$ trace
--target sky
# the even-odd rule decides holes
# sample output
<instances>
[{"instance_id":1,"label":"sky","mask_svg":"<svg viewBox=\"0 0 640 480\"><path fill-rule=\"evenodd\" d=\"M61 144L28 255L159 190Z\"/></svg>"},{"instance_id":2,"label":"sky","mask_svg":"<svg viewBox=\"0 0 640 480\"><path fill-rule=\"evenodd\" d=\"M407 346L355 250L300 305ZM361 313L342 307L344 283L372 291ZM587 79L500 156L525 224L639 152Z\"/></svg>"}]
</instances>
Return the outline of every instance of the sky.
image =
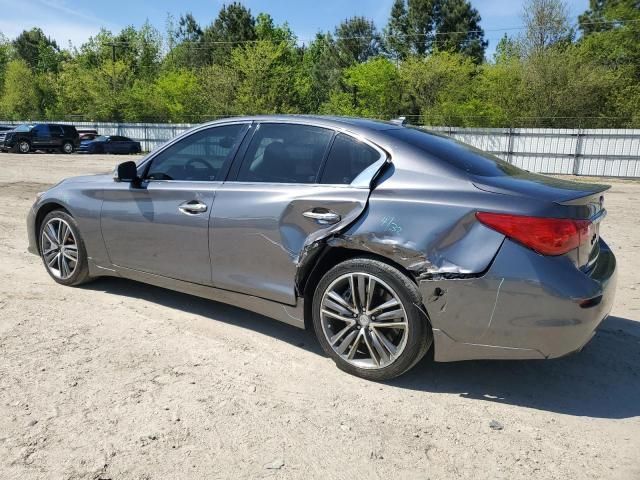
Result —
<instances>
[{"instance_id":1,"label":"sky","mask_svg":"<svg viewBox=\"0 0 640 480\"><path fill-rule=\"evenodd\" d=\"M179 2L175 0L155 0L151 1L131 0L17 0L0 0L1 15L0 20L0 31L11 40L23 30L37 26L64 47L70 43L79 46L103 27L115 32L128 25L141 26L147 19L163 33L166 28L168 13L176 17L190 10L202 25L208 25L215 17L223 4L232 0L192 0L188 2ZM319 31L332 30L340 21L352 16L365 16L373 20L378 28L382 29L386 23L393 0L241 0L255 15L263 11L271 14L277 24L287 21L302 43L306 43ZM486 56L491 56L499 39L506 33L516 36L522 24L520 14L524 0L472 0L472 4L480 13L485 36L489 43ZM567 6L573 21L588 8L588 0L567 0Z\"/></svg>"}]
</instances>

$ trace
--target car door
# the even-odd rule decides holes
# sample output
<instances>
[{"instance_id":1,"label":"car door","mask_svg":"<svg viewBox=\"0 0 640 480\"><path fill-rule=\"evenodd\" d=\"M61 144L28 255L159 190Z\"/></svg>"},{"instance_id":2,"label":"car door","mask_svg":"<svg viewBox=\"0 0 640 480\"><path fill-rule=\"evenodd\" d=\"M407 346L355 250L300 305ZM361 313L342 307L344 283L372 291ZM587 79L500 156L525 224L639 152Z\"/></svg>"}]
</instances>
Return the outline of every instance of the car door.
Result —
<instances>
[{"instance_id":1,"label":"car door","mask_svg":"<svg viewBox=\"0 0 640 480\"><path fill-rule=\"evenodd\" d=\"M32 132L32 136L31 145L33 150L50 147L51 141L51 136L49 126L45 124L38 124L33 128Z\"/></svg>"},{"instance_id":2,"label":"car door","mask_svg":"<svg viewBox=\"0 0 640 480\"><path fill-rule=\"evenodd\" d=\"M138 187L131 183L115 182L105 190L101 218L102 233L110 260L116 266L206 285L211 284L211 272L209 248L209 219L216 192L220 186L241 141L248 128L248 124L237 123L227 125L204 128L190 134L160 151L138 169L142 180Z\"/></svg>"},{"instance_id":3,"label":"car door","mask_svg":"<svg viewBox=\"0 0 640 480\"><path fill-rule=\"evenodd\" d=\"M334 155L333 147L335 134L333 130L305 124L263 122L259 124L243 148L243 159L236 175L231 177L218 190L210 223L211 234L212 281L215 287L236 291L293 305L296 301L295 286L296 267L307 245L351 223L364 211L370 191L370 180L386 160L386 154L381 150L359 142L370 154L369 170L359 180L356 174L335 183L320 183L323 165Z\"/></svg>"},{"instance_id":4,"label":"car door","mask_svg":"<svg viewBox=\"0 0 640 480\"><path fill-rule=\"evenodd\" d=\"M49 146L55 148L61 148L64 140L64 132L62 127L58 125L48 125L50 138L49 141Z\"/></svg>"},{"instance_id":5,"label":"car door","mask_svg":"<svg viewBox=\"0 0 640 480\"><path fill-rule=\"evenodd\" d=\"M109 146L110 144L111 153L114 153L119 154L123 153L123 141L124 137L118 136L111 136L110 139Z\"/></svg>"}]
</instances>

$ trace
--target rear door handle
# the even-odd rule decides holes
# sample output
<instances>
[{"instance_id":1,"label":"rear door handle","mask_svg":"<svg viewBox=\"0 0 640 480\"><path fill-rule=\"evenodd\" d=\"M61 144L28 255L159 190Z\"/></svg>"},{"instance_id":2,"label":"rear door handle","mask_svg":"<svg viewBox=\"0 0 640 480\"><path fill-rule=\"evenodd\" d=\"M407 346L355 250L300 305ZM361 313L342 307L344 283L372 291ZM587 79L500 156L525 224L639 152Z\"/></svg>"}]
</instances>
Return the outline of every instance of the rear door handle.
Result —
<instances>
[{"instance_id":1,"label":"rear door handle","mask_svg":"<svg viewBox=\"0 0 640 480\"><path fill-rule=\"evenodd\" d=\"M315 220L319 224L323 225L327 225L337 223L341 219L340 215L334 212L323 209L314 209L303 212L303 216L307 218Z\"/></svg>"},{"instance_id":2,"label":"rear door handle","mask_svg":"<svg viewBox=\"0 0 640 480\"><path fill-rule=\"evenodd\" d=\"M178 208L182 213L189 215L193 215L206 212L208 208L206 204L203 203L196 200L192 200L181 204Z\"/></svg>"}]
</instances>

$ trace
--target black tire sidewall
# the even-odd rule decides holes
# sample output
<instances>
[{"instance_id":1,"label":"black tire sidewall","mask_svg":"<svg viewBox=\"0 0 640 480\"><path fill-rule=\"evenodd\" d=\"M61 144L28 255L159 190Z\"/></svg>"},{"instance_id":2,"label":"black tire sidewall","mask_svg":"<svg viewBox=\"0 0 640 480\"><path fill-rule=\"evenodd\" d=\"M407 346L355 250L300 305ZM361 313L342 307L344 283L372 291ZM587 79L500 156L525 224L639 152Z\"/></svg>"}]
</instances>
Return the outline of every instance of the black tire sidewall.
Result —
<instances>
[{"instance_id":1,"label":"black tire sidewall","mask_svg":"<svg viewBox=\"0 0 640 480\"><path fill-rule=\"evenodd\" d=\"M66 212L61 210L54 210L46 215L39 226L38 235L38 246L43 264L47 272L53 280L62 285L71 286L79 285L87 281L89 277L88 263L85 245L76 222L74 218ZM67 222L71 229L76 241L78 249L78 263L72 276L67 279L61 279L52 274L47 265L42 254L42 232L46 223L54 218L59 218Z\"/></svg>"},{"instance_id":2,"label":"black tire sidewall","mask_svg":"<svg viewBox=\"0 0 640 480\"><path fill-rule=\"evenodd\" d=\"M73 153L73 144L70 142L64 142L61 151L66 154L70 154ZM71 147L69 151L66 151L65 147L68 145L70 145L70 147Z\"/></svg>"},{"instance_id":3,"label":"black tire sidewall","mask_svg":"<svg viewBox=\"0 0 640 480\"><path fill-rule=\"evenodd\" d=\"M17 143L16 148L19 154L20 153L24 153L22 154L30 153L31 150L31 146L29 142L25 140L21 140ZM25 143L28 145L28 149L25 151L24 151L20 148L23 143Z\"/></svg>"},{"instance_id":4,"label":"black tire sidewall","mask_svg":"<svg viewBox=\"0 0 640 480\"><path fill-rule=\"evenodd\" d=\"M394 267L378 260L369 258L356 258L340 263L328 271L319 282L313 296L312 313L312 322L316 336L323 349L334 361L341 370L368 380L379 381L389 380L403 374L417 363L424 355L432 344L432 335L426 314L422 306L422 300L415 284L405 275ZM394 289L400 299L407 314L407 320L409 324L409 330L406 347L398 358L391 365L378 369L365 369L357 367L345 361L333 350L326 338L322 329L320 314L321 303L324 292L335 279L344 274L358 272L373 274L378 277Z\"/></svg>"}]
</instances>

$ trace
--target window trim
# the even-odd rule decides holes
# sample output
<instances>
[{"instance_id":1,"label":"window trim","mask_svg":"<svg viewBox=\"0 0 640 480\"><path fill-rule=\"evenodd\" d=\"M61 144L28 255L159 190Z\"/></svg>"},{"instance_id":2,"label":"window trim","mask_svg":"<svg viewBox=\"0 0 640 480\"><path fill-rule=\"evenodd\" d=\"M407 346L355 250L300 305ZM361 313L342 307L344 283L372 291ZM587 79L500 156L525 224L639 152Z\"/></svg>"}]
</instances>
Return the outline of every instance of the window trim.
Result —
<instances>
[{"instance_id":1,"label":"window trim","mask_svg":"<svg viewBox=\"0 0 640 480\"><path fill-rule=\"evenodd\" d=\"M224 182L229 172L237 154L246 137L252 122L242 121L217 124L209 124L190 129L172 140L163 145L156 151L151 154L140 163L137 168L140 177L144 185L157 182L186 183L200 183L207 184ZM212 130L216 128L232 126L235 125L243 125L244 129L239 134L239 141L231 153L230 157L220 169L220 179L216 180L181 180L149 179L145 178L154 160L166 150L172 146L197 134L206 130Z\"/></svg>"}]
</instances>

